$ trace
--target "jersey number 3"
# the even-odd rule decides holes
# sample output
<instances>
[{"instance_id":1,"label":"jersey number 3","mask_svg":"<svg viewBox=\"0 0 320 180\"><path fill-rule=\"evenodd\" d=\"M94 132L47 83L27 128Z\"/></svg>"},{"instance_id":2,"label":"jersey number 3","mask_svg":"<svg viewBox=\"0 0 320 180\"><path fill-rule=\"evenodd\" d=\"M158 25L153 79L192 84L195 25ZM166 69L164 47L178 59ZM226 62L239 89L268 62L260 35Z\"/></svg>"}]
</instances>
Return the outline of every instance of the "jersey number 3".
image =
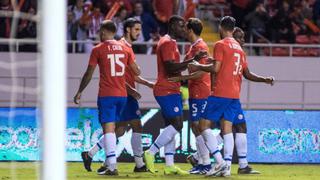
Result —
<instances>
[{"instance_id":1,"label":"jersey number 3","mask_svg":"<svg viewBox=\"0 0 320 180\"><path fill-rule=\"evenodd\" d=\"M241 57L239 53L234 53L235 58L236 56L235 63L235 70L233 71L233 75L240 75L242 70L242 64L241 66L240 61Z\"/></svg>"},{"instance_id":2,"label":"jersey number 3","mask_svg":"<svg viewBox=\"0 0 320 180\"><path fill-rule=\"evenodd\" d=\"M117 76L123 76L125 72L125 65L120 60L120 59L125 57L124 54L108 54L108 59L110 59L111 69L111 75L112 77ZM116 65L120 66L121 67L121 71L116 72Z\"/></svg>"}]
</instances>

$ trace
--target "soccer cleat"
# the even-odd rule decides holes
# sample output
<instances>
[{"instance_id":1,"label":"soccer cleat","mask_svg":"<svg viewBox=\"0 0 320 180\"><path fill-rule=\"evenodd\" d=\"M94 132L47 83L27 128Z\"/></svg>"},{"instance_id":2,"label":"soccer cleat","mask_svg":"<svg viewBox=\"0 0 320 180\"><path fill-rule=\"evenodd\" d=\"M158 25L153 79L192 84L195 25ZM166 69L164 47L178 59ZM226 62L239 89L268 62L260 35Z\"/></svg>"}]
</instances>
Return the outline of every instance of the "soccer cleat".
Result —
<instances>
[{"instance_id":1,"label":"soccer cleat","mask_svg":"<svg viewBox=\"0 0 320 180\"><path fill-rule=\"evenodd\" d=\"M190 174L201 174L203 165L200 164L194 167L190 170L189 171Z\"/></svg>"},{"instance_id":2,"label":"soccer cleat","mask_svg":"<svg viewBox=\"0 0 320 180\"><path fill-rule=\"evenodd\" d=\"M106 173L107 169L107 167L103 165L97 170L97 174L100 175L104 175Z\"/></svg>"},{"instance_id":3,"label":"soccer cleat","mask_svg":"<svg viewBox=\"0 0 320 180\"><path fill-rule=\"evenodd\" d=\"M178 167L173 165L174 166L165 166L164 170L164 174L167 175L189 175L189 174L188 172L183 170Z\"/></svg>"},{"instance_id":4,"label":"soccer cleat","mask_svg":"<svg viewBox=\"0 0 320 180\"><path fill-rule=\"evenodd\" d=\"M102 175L113 176L118 176L119 174L117 169L114 169L112 172L111 170L107 168L107 169L104 174L100 174Z\"/></svg>"},{"instance_id":5,"label":"soccer cleat","mask_svg":"<svg viewBox=\"0 0 320 180\"><path fill-rule=\"evenodd\" d=\"M246 166L245 168L238 168L238 174L260 174L260 172L258 171L253 170L250 166Z\"/></svg>"},{"instance_id":6,"label":"soccer cleat","mask_svg":"<svg viewBox=\"0 0 320 180\"><path fill-rule=\"evenodd\" d=\"M215 164L214 168L213 166L210 171L206 173L206 176L221 176L222 172L227 168L227 164L224 160L221 164Z\"/></svg>"},{"instance_id":7,"label":"soccer cleat","mask_svg":"<svg viewBox=\"0 0 320 180\"><path fill-rule=\"evenodd\" d=\"M223 177L227 177L231 176L231 166L228 166L222 171L221 176Z\"/></svg>"},{"instance_id":8,"label":"soccer cleat","mask_svg":"<svg viewBox=\"0 0 320 180\"><path fill-rule=\"evenodd\" d=\"M91 166L92 159L89 155L88 151L85 151L81 153L81 155L85 169L89 172L90 172L92 171Z\"/></svg>"},{"instance_id":9,"label":"soccer cleat","mask_svg":"<svg viewBox=\"0 0 320 180\"><path fill-rule=\"evenodd\" d=\"M194 167L198 165L198 160L195 159L192 154L188 156L187 155L186 161L192 165L192 167Z\"/></svg>"},{"instance_id":10,"label":"soccer cleat","mask_svg":"<svg viewBox=\"0 0 320 180\"><path fill-rule=\"evenodd\" d=\"M146 166L146 168L150 171L148 172L155 173L154 160L154 155L152 155L149 151L145 151L144 154L144 159Z\"/></svg>"},{"instance_id":11,"label":"soccer cleat","mask_svg":"<svg viewBox=\"0 0 320 180\"><path fill-rule=\"evenodd\" d=\"M143 166L139 168L136 166L135 165L134 172L148 172L148 170L145 164L144 166Z\"/></svg>"},{"instance_id":12,"label":"soccer cleat","mask_svg":"<svg viewBox=\"0 0 320 180\"><path fill-rule=\"evenodd\" d=\"M202 170L201 168L200 174L206 174L210 171L212 167L211 164L207 164L209 165L202 165Z\"/></svg>"}]
</instances>

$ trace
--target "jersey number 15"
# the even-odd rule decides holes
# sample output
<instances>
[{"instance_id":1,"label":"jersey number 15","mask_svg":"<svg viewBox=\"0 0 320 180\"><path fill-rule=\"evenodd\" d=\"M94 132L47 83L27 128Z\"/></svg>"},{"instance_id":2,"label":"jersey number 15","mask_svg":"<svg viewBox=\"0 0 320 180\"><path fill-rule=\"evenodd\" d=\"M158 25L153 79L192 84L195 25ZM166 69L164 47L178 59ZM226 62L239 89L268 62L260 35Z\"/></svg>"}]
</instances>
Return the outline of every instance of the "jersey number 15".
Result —
<instances>
[{"instance_id":1,"label":"jersey number 15","mask_svg":"<svg viewBox=\"0 0 320 180\"><path fill-rule=\"evenodd\" d=\"M112 77L117 76L123 76L125 72L125 67L124 63L120 61L120 59L125 57L124 54L108 54L108 59L110 59L111 75ZM120 66L121 70L117 72L116 69L116 65L119 66Z\"/></svg>"}]
</instances>

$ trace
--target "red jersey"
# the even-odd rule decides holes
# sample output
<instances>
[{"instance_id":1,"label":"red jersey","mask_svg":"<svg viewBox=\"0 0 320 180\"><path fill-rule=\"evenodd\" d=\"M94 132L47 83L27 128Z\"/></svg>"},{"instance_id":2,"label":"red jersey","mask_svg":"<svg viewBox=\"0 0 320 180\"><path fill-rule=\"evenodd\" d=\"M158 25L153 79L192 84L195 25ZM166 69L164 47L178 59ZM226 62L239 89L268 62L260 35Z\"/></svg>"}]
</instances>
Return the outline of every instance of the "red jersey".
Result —
<instances>
[{"instance_id":1,"label":"red jersey","mask_svg":"<svg viewBox=\"0 0 320 180\"><path fill-rule=\"evenodd\" d=\"M204 99L208 97L210 95L211 85L210 73L206 73L197 79L189 80L188 79L189 96L190 98L195 99ZM186 55L185 60L187 60L193 58L196 54L197 52L201 51L205 51L209 52L209 49L206 43L205 43L201 38L192 44ZM207 64L207 58L203 58L198 62L201 64ZM193 72L189 70L189 73L193 73Z\"/></svg>"},{"instance_id":2,"label":"red jersey","mask_svg":"<svg viewBox=\"0 0 320 180\"><path fill-rule=\"evenodd\" d=\"M221 40L217 42L214 46L214 59L221 62L221 66L220 71L216 74L215 83L213 89L212 95L220 97L238 99L240 98L240 94L242 79L242 75L243 69L247 68L247 62L245 54L238 42L233 38L228 37Z\"/></svg>"},{"instance_id":3,"label":"red jersey","mask_svg":"<svg viewBox=\"0 0 320 180\"><path fill-rule=\"evenodd\" d=\"M106 42L100 43L94 47L91 53L90 58L89 65L95 67L98 63L100 73L99 90L98 97L108 96L122 96L126 97L127 93L125 83L125 71L126 67L135 62L131 56L131 55L123 44L115 40L107 40Z\"/></svg>"},{"instance_id":4,"label":"red jersey","mask_svg":"<svg viewBox=\"0 0 320 180\"><path fill-rule=\"evenodd\" d=\"M135 88L135 78L134 78L135 76L131 69L127 67L126 70L125 75L126 81L131 87ZM132 45L129 43L123 38L122 37L119 41L125 46L127 50L130 54L130 55L133 59L135 62L135 55L132 49Z\"/></svg>"},{"instance_id":5,"label":"red jersey","mask_svg":"<svg viewBox=\"0 0 320 180\"><path fill-rule=\"evenodd\" d=\"M158 72L157 81L154 88L154 95L157 96L164 96L172 94L180 94L180 82L170 82L166 79L170 78L165 69L164 64L165 61L173 60L176 64L180 62L180 56L178 48L175 40L170 37L169 35L164 35L166 36L161 37L157 45L157 51L156 49L157 59L157 66Z\"/></svg>"}]
</instances>

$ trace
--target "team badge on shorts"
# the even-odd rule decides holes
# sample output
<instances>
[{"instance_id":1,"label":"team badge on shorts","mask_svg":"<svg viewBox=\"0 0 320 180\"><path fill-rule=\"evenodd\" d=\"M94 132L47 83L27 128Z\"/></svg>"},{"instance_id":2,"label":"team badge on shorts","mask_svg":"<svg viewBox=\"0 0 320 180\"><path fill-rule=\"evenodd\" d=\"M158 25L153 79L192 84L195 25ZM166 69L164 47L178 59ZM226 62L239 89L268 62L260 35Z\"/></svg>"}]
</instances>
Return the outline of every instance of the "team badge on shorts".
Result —
<instances>
[{"instance_id":1,"label":"team badge on shorts","mask_svg":"<svg viewBox=\"0 0 320 180\"><path fill-rule=\"evenodd\" d=\"M174 112L179 112L179 107L174 107Z\"/></svg>"},{"instance_id":2,"label":"team badge on shorts","mask_svg":"<svg viewBox=\"0 0 320 180\"><path fill-rule=\"evenodd\" d=\"M243 115L241 114L239 114L238 117L239 120L242 120L243 119Z\"/></svg>"}]
</instances>

